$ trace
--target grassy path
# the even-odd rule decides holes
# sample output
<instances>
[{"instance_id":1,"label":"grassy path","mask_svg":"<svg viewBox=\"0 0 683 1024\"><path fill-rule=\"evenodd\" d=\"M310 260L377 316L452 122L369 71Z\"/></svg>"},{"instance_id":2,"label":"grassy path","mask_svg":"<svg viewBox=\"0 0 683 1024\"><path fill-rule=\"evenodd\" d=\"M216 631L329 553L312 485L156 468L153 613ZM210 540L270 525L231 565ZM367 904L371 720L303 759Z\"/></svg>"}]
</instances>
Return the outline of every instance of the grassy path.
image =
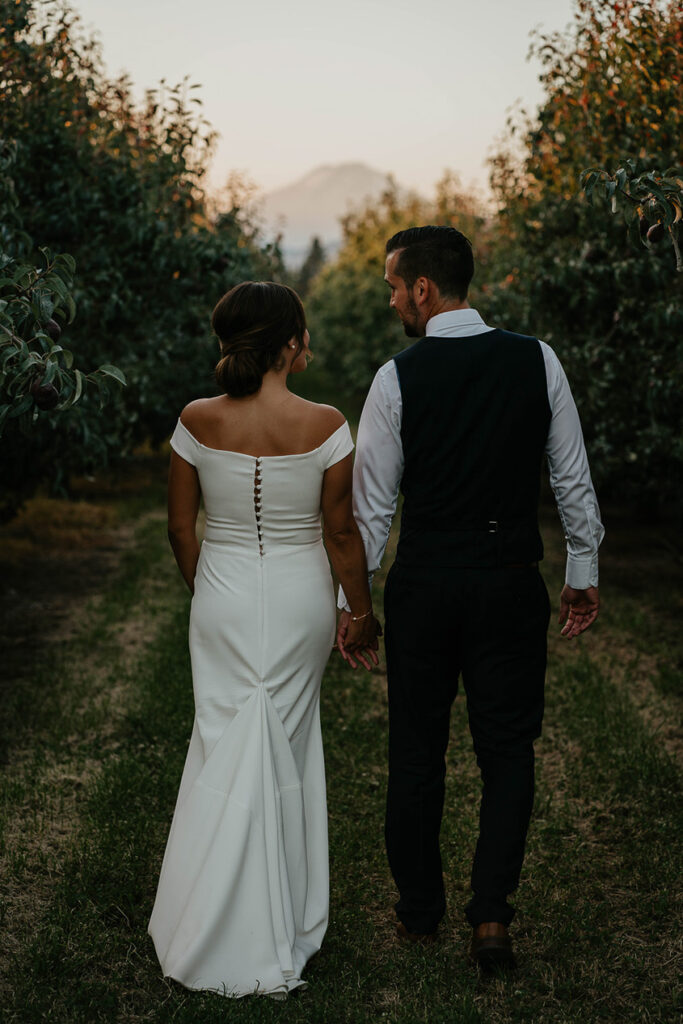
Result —
<instances>
[{"instance_id":1,"label":"grassy path","mask_svg":"<svg viewBox=\"0 0 683 1024\"><path fill-rule=\"evenodd\" d=\"M78 607L71 637L37 660L2 714L8 753L2 776L2 924L5 970L0 976L0 1001L7 1024L119 1022L211 1024L215 1021L386 1022L393 1024L496 1024L504 1022L672 1022L678 1020L676 980L680 973L680 773L674 759L680 752L680 699L673 693L682 655L673 646L682 592L661 595L661 575L640 587L636 601L629 589L604 587L608 607L595 633L572 645L552 639L545 735L538 745L539 787L515 926L521 967L509 981L481 981L466 962L468 930L462 916L475 831L478 785L462 699L454 707L443 845L450 908L436 952L402 947L394 942L390 909L394 896L382 842L386 735L384 677L352 674L331 660L322 688L330 815L331 923L323 949L308 970L310 989L284 1005L257 998L234 1002L187 991L162 979L145 929L193 717L186 639L188 599L174 571L159 511L130 506L126 512L132 525L119 571L109 575L98 598ZM553 596L559 591L561 555L553 528L545 574Z\"/></svg>"}]
</instances>

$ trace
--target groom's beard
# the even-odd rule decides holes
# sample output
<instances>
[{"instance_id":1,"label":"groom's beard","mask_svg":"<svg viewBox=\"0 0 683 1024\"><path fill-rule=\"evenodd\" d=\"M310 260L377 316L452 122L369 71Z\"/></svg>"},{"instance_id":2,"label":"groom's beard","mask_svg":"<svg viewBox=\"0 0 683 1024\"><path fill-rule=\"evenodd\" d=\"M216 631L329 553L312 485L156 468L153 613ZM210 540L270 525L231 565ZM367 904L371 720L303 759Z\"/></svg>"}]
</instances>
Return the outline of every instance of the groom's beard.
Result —
<instances>
[{"instance_id":1,"label":"groom's beard","mask_svg":"<svg viewBox=\"0 0 683 1024\"><path fill-rule=\"evenodd\" d=\"M418 313L416 304L411 298L408 303L405 313L401 318L405 335L412 338L420 337L421 333L418 327Z\"/></svg>"}]
</instances>

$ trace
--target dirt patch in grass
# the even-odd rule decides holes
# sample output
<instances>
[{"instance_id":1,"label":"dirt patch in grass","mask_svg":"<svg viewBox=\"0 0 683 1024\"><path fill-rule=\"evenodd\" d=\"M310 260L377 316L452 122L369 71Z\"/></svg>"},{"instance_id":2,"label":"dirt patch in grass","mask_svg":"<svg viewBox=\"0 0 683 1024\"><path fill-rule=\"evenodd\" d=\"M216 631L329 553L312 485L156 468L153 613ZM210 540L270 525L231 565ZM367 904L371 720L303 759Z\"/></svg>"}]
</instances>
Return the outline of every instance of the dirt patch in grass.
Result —
<instances>
[{"instance_id":1,"label":"dirt patch in grass","mask_svg":"<svg viewBox=\"0 0 683 1024\"><path fill-rule=\"evenodd\" d=\"M566 796L568 780L568 763L578 757L579 745L567 737L560 727L546 721L543 726L542 738L535 744L537 769L546 791L553 794L553 800L564 800Z\"/></svg>"},{"instance_id":2,"label":"dirt patch in grass","mask_svg":"<svg viewBox=\"0 0 683 1024\"><path fill-rule=\"evenodd\" d=\"M609 506L602 511L607 533L600 551L601 614L596 626L579 641L566 642L560 636L556 622L558 594L564 572L564 550L552 509L544 509L541 518L547 551L544 574L549 577L553 610L549 638L549 671L562 660L575 656L581 644L605 677L615 683L636 708L648 730L679 765L683 765L683 701L680 696L680 681L683 676L683 635L679 626L683 609L683 554L678 533L673 524L646 524L634 522L620 509ZM666 693L656 684L663 671L670 684ZM673 681L679 679L678 695Z\"/></svg>"},{"instance_id":3,"label":"dirt patch in grass","mask_svg":"<svg viewBox=\"0 0 683 1024\"><path fill-rule=\"evenodd\" d=\"M30 671L39 653L56 640L66 642L72 638L85 606L98 595L116 570L123 552L129 549L137 524L120 523L115 509L83 503L72 504L54 499L37 499L29 503L24 513L0 532L0 639L6 658L5 681L14 680Z\"/></svg>"},{"instance_id":4,"label":"dirt patch in grass","mask_svg":"<svg viewBox=\"0 0 683 1024\"><path fill-rule=\"evenodd\" d=\"M4 646L4 685L14 688L29 685L33 671L50 671L52 651L65 665L58 698L70 730L59 736L52 730L28 730L11 750L11 763L4 764L4 784L9 812L2 815L3 839L0 869L6 952L0 967L0 1002L12 985L12 964L48 906L79 827L83 793L104 766L118 755L118 733L130 702L134 665L162 628L177 592L168 587L176 569L168 551L136 587L133 603L118 602L103 615L104 601L120 579L127 561L144 542L146 525L164 520L164 508L149 509L132 518L122 515L118 506L81 502L71 503L45 498L29 502L23 514L1 531L0 643ZM97 629L97 642L87 645L90 630Z\"/></svg>"},{"instance_id":5,"label":"dirt patch in grass","mask_svg":"<svg viewBox=\"0 0 683 1024\"><path fill-rule=\"evenodd\" d=\"M598 653L595 659L606 677L617 684L628 696L651 735L655 735L667 754L683 769L683 725L680 701L662 696L651 682L658 672L659 658L638 652L629 660L625 660L624 651L617 643L611 651L611 644L601 642L597 648Z\"/></svg>"},{"instance_id":6,"label":"dirt patch in grass","mask_svg":"<svg viewBox=\"0 0 683 1024\"><path fill-rule=\"evenodd\" d=\"M22 570L27 559L33 562L43 557L65 556L74 555L78 558L84 547L91 548L101 544L103 532L111 528L119 518L113 506L100 505L84 501L75 502L54 498L38 497L27 502L22 512L2 529L4 566Z\"/></svg>"},{"instance_id":7,"label":"dirt patch in grass","mask_svg":"<svg viewBox=\"0 0 683 1024\"><path fill-rule=\"evenodd\" d=\"M604 677L617 686L633 705L651 735L656 735L659 742L671 758L683 768L683 738L682 701L674 695L665 696L653 685L662 664L662 655L637 649L632 645L628 631L623 631L610 624L601 622L582 642L591 660ZM576 656L578 648L551 634L549 649L550 672L561 659Z\"/></svg>"},{"instance_id":8,"label":"dirt patch in grass","mask_svg":"<svg viewBox=\"0 0 683 1024\"><path fill-rule=\"evenodd\" d=\"M17 517L0 528L0 641L8 661L3 677L13 677L27 663L32 665L36 651L56 638L68 640L78 619L77 606L82 607L106 587L138 529L141 515L156 504L157 512L162 508L166 461L164 456L154 455L146 458L138 457L100 477L71 481L72 500L40 496L27 501ZM139 506L131 511L126 504Z\"/></svg>"},{"instance_id":9,"label":"dirt patch in grass","mask_svg":"<svg viewBox=\"0 0 683 1024\"><path fill-rule=\"evenodd\" d=\"M83 716L99 712L97 725L78 734L83 742L96 739L102 751L116 744L116 735L130 702L131 692L131 673L146 648L154 643L170 612L175 596L175 590L169 591L169 584L174 581L177 570L170 553L158 566L156 575L146 577L140 588L137 601L127 609L126 618L111 627L112 645L116 649L115 673L109 658L94 655L84 669L88 680L88 688L76 710L76 715ZM156 514L146 517L147 521L164 517Z\"/></svg>"}]
</instances>

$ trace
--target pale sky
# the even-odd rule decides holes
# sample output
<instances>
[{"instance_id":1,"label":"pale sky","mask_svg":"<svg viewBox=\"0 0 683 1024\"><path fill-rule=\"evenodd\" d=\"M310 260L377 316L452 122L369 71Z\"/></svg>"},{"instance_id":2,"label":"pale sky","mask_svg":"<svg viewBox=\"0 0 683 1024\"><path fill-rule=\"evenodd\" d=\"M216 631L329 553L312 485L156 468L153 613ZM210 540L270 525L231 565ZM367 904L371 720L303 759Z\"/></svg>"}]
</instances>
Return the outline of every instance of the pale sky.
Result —
<instances>
[{"instance_id":1,"label":"pale sky","mask_svg":"<svg viewBox=\"0 0 683 1024\"><path fill-rule=\"evenodd\" d=\"M339 4L318 0L72 0L86 27L97 31L109 75L129 71L139 95L163 78L172 85L186 76L200 85L205 115L220 135L210 178L215 188L223 185L230 171L240 171L264 191L288 184L319 164L358 161L394 175L400 184L428 193L445 168L458 172L464 183L487 187L486 156L504 128L508 108L517 101L534 110L541 98L538 59L526 62L531 29L563 30L572 19L573 0L346 0Z\"/></svg>"}]
</instances>

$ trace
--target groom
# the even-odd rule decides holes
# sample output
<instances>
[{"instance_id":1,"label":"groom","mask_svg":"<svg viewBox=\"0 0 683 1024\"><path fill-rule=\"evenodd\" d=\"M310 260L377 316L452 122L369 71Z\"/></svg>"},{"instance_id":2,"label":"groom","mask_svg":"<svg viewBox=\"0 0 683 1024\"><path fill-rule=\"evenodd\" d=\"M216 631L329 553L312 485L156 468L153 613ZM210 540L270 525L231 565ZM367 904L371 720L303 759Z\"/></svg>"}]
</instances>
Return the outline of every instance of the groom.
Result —
<instances>
[{"instance_id":1,"label":"groom","mask_svg":"<svg viewBox=\"0 0 683 1024\"><path fill-rule=\"evenodd\" d=\"M563 369L552 350L536 339L488 327L466 300L474 263L470 242L454 228L429 226L400 231L387 242L385 279L391 291L390 306L398 313L408 337L420 339L380 368L372 384L360 419L354 475L354 512L364 540L370 573L380 568L400 488L404 500L397 554L385 585L385 632L389 710L389 776L385 834L390 867L399 892L397 932L403 939L431 943L446 908L439 843L450 710L462 677L474 749L483 782L478 835L471 877L472 897L465 911L473 930L471 958L483 968L515 965L508 927L515 913L507 898L518 886L534 792L534 739L541 734L550 600L537 567L543 553L537 522L541 462L545 454L567 544L566 583L560 597L561 634L571 639L590 626L599 613L597 550L603 534L577 413ZM350 613L342 611L338 633L339 649L348 660L355 655L343 648Z\"/></svg>"}]
</instances>

